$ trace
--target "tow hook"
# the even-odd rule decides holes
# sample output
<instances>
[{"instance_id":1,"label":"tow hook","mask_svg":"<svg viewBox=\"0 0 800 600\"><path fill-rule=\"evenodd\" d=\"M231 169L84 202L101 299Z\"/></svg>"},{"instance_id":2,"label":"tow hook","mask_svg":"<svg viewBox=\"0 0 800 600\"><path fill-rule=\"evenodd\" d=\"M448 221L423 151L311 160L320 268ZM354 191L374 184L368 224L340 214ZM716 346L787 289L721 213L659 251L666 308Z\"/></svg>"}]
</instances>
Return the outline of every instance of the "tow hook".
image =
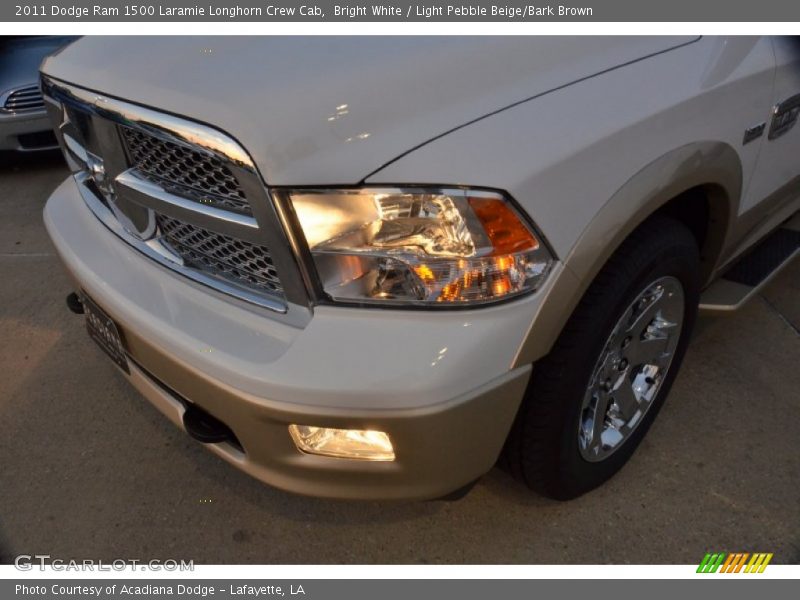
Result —
<instances>
[{"instance_id":1,"label":"tow hook","mask_svg":"<svg viewBox=\"0 0 800 600\"><path fill-rule=\"evenodd\" d=\"M76 314L84 314L85 310L82 302L80 298L77 293L73 292L66 297L66 304L70 311Z\"/></svg>"}]
</instances>

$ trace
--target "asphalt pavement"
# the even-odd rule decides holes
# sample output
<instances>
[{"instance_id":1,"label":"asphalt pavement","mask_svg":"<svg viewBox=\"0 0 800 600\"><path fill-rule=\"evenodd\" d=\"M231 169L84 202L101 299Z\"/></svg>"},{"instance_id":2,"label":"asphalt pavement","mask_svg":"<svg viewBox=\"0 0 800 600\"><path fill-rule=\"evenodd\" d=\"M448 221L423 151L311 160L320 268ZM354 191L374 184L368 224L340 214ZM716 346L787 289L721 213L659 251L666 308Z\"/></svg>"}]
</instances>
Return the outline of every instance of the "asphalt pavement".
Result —
<instances>
[{"instance_id":1,"label":"asphalt pavement","mask_svg":"<svg viewBox=\"0 0 800 600\"><path fill-rule=\"evenodd\" d=\"M284 493L241 474L174 427L129 386L113 364L87 336L82 319L68 312L63 299L72 289L41 223L46 197L68 173L58 156L19 161L0 156L0 563L9 563L18 554L47 554L60 559L183 559L206 563L698 563L707 550L773 552L777 563L800 563L800 261L796 261L740 312L728 317L702 319L669 400L634 458L610 483L581 498L564 504L537 496L495 468L464 498L455 502L393 503L327 501Z\"/></svg>"}]
</instances>

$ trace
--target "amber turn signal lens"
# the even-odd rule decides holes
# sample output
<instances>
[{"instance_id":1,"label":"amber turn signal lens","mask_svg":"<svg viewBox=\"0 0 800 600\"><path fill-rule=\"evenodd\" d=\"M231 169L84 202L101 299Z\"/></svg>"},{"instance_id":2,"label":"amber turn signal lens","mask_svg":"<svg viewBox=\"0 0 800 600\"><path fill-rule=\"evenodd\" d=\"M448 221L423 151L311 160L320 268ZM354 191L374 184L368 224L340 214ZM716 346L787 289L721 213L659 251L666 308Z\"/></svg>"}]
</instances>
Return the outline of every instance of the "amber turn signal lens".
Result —
<instances>
[{"instance_id":1,"label":"amber turn signal lens","mask_svg":"<svg viewBox=\"0 0 800 600\"><path fill-rule=\"evenodd\" d=\"M469 203L485 230L493 246L493 255L504 255L524 251L536 250L539 245L537 240L514 213L507 203L499 199L470 197Z\"/></svg>"}]
</instances>

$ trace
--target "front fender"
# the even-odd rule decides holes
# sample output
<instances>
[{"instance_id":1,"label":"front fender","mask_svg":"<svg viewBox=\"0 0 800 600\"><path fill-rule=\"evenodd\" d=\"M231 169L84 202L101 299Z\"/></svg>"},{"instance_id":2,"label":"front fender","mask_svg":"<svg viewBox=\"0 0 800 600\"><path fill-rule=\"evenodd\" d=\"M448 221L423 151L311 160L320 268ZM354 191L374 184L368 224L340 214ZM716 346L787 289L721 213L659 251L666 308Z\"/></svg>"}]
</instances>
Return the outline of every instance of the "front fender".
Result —
<instances>
[{"instance_id":1,"label":"front fender","mask_svg":"<svg viewBox=\"0 0 800 600\"><path fill-rule=\"evenodd\" d=\"M613 253L636 227L671 200L691 189L702 187L709 205L709 227L702 253L705 279L711 276L730 238L734 216L738 214L743 179L741 162L735 150L727 143L708 141L688 144L667 153L650 163L627 181L602 207L584 230L564 260L565 269L550 289L533 320L515 361L515 366L530 363L547 354L583 295L597 274Z\"/></svg>"}]
</instances>

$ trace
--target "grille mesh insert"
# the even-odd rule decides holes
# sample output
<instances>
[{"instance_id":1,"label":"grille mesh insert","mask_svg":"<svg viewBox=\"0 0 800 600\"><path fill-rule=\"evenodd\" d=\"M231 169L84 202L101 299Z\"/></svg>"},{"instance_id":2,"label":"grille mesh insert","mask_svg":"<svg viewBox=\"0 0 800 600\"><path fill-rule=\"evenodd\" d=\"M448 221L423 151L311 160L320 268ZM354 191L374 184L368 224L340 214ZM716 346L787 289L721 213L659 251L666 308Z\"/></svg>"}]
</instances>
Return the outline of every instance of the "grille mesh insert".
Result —
<instances>
[{"instance_id":1,"label":"grille mesh insert","mask_svg":"<svg viewBox=\"0 0 800 600\"><path fill-rule=\"evenodd\" d=\"M252 215L252 210L238 181L225 164L218 158L188 147L152 136L145 132L127 127L120 127L132 164L139 173L159 184L168 191L194 201L245 214Z\"/></svg>"},{"instance_id":2,"label":"grille mesh insert","mask_svg":"<svg viewBox=\"0 0 800 600\"><path fill-rule=\"evenodd\" d=\"M172 247L182 258L187 266L210 274L236 284L283 297L283 289L267 248L221 234L163 215L156 215L164 241Z\"/></svg>"}]
</instances>

